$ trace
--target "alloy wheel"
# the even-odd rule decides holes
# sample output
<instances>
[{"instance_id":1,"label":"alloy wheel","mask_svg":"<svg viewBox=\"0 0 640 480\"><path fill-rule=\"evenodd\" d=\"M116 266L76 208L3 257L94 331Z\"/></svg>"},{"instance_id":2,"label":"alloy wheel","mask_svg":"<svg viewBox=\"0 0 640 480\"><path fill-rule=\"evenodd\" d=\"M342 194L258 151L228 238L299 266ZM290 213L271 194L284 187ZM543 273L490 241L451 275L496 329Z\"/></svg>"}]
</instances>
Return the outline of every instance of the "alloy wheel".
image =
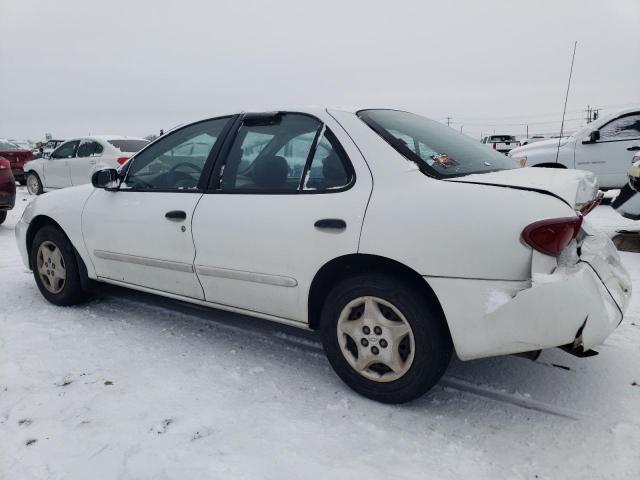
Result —
<instances>
[{"instance_id":1,"label":"alloy wheel","mask_svg":"<svg viewBox=\"0 0 640 480\"><path fill-rule=\"evenodd\" d=\"M34 175L33 174L29 175L26 182L27 184L27 188L28 192L32 195L38 195L38 194L40 187L38 178Z\"/></svg>"},{"instance_id":2,"label":"alloy wheel","mask_svg":"<svg viewBox=\"0 0 640 480\"><path fill-rule=\"evenodd\" d=\"M389 302L380 298L371 296L363 296L355 299L348 303L342 310L337 323L337 329L338 341L343 355L351 367L367 379L379 382L388 382L396 380L405 375L412 365L415 351L415 342L411 326L399 309Z\"/></svg>"},{"instance_id":3,"label":"alloy wheel","mask_svg":"<svg viewBox=\"0 0 640 480\"><path fill-rule=\"evenodd\" d=\"M58 246L54 243L50 241L45 241L40 246L38 250L36 259L37 263L36 267L43 286L51 293L56 294L62 291L65 285L66 279L66 272L64 259Z\"/></svg>"}]
</instances>

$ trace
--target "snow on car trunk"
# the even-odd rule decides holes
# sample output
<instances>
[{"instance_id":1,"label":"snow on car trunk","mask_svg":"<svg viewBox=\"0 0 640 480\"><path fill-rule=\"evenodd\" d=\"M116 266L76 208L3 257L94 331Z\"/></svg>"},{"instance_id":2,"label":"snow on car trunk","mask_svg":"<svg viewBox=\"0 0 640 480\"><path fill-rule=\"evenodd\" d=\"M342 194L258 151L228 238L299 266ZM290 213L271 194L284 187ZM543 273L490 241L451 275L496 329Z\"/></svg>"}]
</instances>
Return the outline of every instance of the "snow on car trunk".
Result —
<instances>
[{"instance_id":1,"label":"snow on car trunk","mask_svg":"<svg viewBox=\"0 0 640 480\"><path fill-rule=\"evenodd\" d=\"M598 192L598 183L594 173L585 171L548 168L524 168L520 169L505 170L487 173L469 175L448 180L457 182L492 185L521 188L531 190L545 191L561 198L577 210L594 199Z\"/></svg>"}]
</instances>

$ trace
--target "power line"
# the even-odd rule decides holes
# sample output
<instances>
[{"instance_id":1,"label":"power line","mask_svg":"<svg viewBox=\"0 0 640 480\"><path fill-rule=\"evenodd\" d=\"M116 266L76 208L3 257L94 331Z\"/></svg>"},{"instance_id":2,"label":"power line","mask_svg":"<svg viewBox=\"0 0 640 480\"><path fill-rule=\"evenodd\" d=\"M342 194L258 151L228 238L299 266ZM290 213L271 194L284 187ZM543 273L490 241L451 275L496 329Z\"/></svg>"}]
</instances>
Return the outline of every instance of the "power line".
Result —
<instances>
[{"instance_id":1,"label":"power line","mask_svg":"<svg viewBox=\"0 0 640 480\"><path fill-rule=\"evenodd\" d=\"M539 114L508 116L482 117L474 117L456 116L456 118L465 121L469 120L474 121L486 120L490 121L499 120L522 119L547 117L560 115L564 112L560 111L558 112L552 112ZM640 100L636 101L637 102L613 105L601 105L597 108L601 110L628 107L632 107L640 105ZM577 113L581 114L585 111L582 109L577 109L575 110L567 110L567 114Z\"/></svg>"}]
</instances>

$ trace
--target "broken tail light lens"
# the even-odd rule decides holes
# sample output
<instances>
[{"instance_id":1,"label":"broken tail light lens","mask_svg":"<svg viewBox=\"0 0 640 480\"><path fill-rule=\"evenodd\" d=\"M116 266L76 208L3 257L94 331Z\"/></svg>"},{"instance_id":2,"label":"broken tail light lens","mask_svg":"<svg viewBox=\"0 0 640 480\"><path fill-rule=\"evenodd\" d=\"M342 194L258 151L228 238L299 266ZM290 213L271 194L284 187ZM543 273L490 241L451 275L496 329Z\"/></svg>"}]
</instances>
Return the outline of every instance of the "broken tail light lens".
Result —
<instances>
[{"instance_id":1,"label":"broken tail light lens","mask_svg":"<svg viewBox=\"0 0 640 480\"><path fill-rule=\"evenodd\" d=\"M575 217L568 217L540 220L529 225L522 231L522 238L524 242L536 250L547 255L557 257L568 244L576 237L580 230L583 218L581 214Z\"/></svg>"},{"instance_id":2,"label":"broken tail light lens","mask_svg":"<svg viewBox=\"0 0 640 480\"><path fill-rule=\"evenodd\" d=\"M599 192L597 196L590 202L584 205L580 210L580 212L583 216L588 214L589 213L599 205L602 201L604 196L604 192Z\"/></svg>"},{"instance_id":3,"label":"broken tail light lens","mask_svg":"<svg viewBox=\"0 0 640 480\"><path fill-rule=\"evenodd\" d=\"M121 165L122 165L128 161L129 159L129 157L121 157L117 158L117 163Z\"/></svg>"}]
</instances>

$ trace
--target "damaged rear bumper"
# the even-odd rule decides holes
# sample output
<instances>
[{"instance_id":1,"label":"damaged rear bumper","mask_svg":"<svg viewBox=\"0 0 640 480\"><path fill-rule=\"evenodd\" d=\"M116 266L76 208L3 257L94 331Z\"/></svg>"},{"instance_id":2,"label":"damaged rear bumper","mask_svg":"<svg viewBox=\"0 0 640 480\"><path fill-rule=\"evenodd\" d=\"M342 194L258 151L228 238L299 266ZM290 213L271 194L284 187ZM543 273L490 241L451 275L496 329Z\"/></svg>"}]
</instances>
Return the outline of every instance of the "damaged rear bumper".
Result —
<instances>
[{"instance_id":1,"label":"damaged rear bumper","mask_svg":"<svg viewBox=\"0 0 640 480\"><path fill-rule=\"evenodd\" d=\"M523 282L425 277L439 298L448 322L458 357L462 360L537 350L566 345L585 351L603 342L620 323L631 296L631 284L628 274L621 264L617 251L609 238L585 222L581 234L557 260L534 251L532 255L532 280Z\"/></svg>"}]
</instances>

